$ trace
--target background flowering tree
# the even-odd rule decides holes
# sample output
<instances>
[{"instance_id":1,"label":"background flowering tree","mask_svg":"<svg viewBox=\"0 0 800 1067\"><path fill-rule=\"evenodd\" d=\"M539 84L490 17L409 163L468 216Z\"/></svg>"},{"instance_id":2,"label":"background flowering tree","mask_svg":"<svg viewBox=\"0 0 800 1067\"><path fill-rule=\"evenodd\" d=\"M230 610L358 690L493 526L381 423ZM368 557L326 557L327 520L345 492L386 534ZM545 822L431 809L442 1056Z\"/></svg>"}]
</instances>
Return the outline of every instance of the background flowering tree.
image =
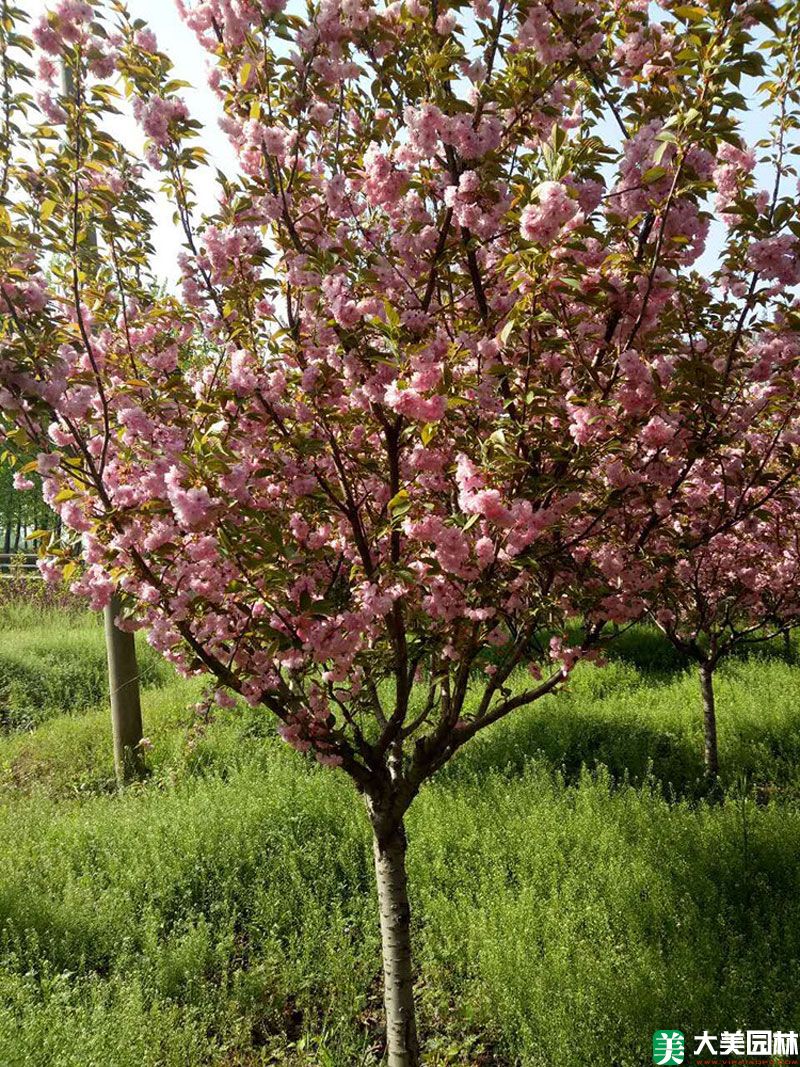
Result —
<instances>
[{"instance_id":1,"label":"background flowering tree","mask_svg":"<svg viewBox=\"0 0 800 1067\"><path fill-rule=\"evenodd\" d=\"M715 780L719 771L716 715L713 674L721 659L738 646L744 646L767 640L797 623L800 612L800 545L796 522L798 500L795 494L789 515L776 507L766 506L764 518L752 518L740 524L736 533L719 533L685 557L679 555L677 565L668 569L659 597L659 607L650 613L673 644L698 663L704 726L704 760L707 777Z\"/></svg>"},{"instance_id":2,"label":"background flowering tree","mask_svg":"<svg viewBox=\"0 0 800 1067\"><path fill-rule=\"evenodd\" d=\"M796 157L800 107L797 80L798 26L787 35L777 34L761 45L771 55L771 78L761 86L769 98L770 132L753 148L725 141L705 164L714 186L716 217L724 232L723 252L708 285L681 271L652 280L654 291L663 285L669 294L660 322L649 332L649 344L660 347L658 376L672 375L675 360L694 361L700 387L676 398L630 443L639 460L622 468L626 491L591 545L580 548L581 557L590 553L601 578L589 584L600 602L586 609L590 617L650 616L676 647L698 663L704 722L704 757L708 778L717 779L718 761L713 675L718 662L735 647L763 641L798 624L798 598L798 349L796 288L799 282ZM628 403L648 402L654 382L642 352L630 351L623 356L622 371L629 381Z\"/></svg>"},{"instance_id":3,"label":"background flowering tree","mask_svg":"<svg viewBox=\"0 0 800 1067\"><path fill-rule=\"evenodd\" d=\"M0 274L3 311L0 400L17 447L36 447L47 500L81 541L87 567L74 583L99 607L121 590L127 627L147 627L150 641L182 670L214 675L223 705L236 693L274 713L289 744L350 775L365 801L373 831L384 960L388 1061L394 1067L417 1064L403 818L419 787L479 730L558 687L603 623L643 610L648 561L628 568L618 533L629 523L647 544L672 517L666 468L719 463L730 444L726 431L698 430L698 417L739 397L752 360L754 296L738 289L742 262L761 255L777 284L760 302L759 335L779 327L793 353L796 321L785 290L797 259L794 213L758 200L727 233L725 290L691 270L704 248L714 197L734 203L751 167L739 125L747 104L737 86L751 74L779 74L797 12L760 3L692 5L475 2L472 6L327 0L300 13L278 1L204 0L181 10L212 58L211 74L240 163L239 175L220 179L219 208L210 218L196 219L190 177L205 162L197 131L153 34L115 0L63 0L33 30L37 67L34 99L26 92L28 43L7 4L1 33L5 76ZM149 193L154 175L173 202L182 243L180 296L160 291L153 277ZM144 158L133 158L109 131L108 118L127 98L148 139ZM796 444L784 433L753 485L788 484ZM591 607L583 649L569 648L559 636L568 613ZM794 402L792 355L763 379L777 382L774 408ZM699 331L730 353L721 369L693 339ZM43 572L55 575L71 565L53 544ZM768 107L788 94L768 76L761 91ZM773 53L753 51L764 25L776 36ZM58 65L70 71L70 97L59 93Z\"/></svg>"},{"instance_id":4,"label":"background flowering tree","mask_svg":"<svg viewBox=\"0 0 800 1067\"><path fill-rule=\"evenodd\" d=\"M680 651L698 663L704 723L704 757L707 776L714 781L719 769L713 675L720 660L737 647L763 642L797 625L799 611L800 539L798 528L798 348L795 328L785 329L794 316L790 293L782 310L776 308L774 292L769 294L769 320L753 314L753 338L740 344L735 375L724 373L730 337L719 330L713 347L700 340L702 357L723 370L719 384L708 396L696 392L671 412L670 422L649 423L634 446L643 460L635 477L633 465L626 466L626 492L606 514L600 532L577 550L578 559L590 558L597 573L584 584L593 602L585 605L585 614L599 625L605 620L650 618Z\"/></svg>"},{"instance_id":5,"label":"background flowering tree","mask_svg":"<svg viewBox=\"0 0 800 1067\"><path fill-rule=\"evenodd\" d=\"M618 567L624 566L628 579L635 574L640 588L629 600L631 618L651 618L675 647L698 665L703 718L705 771L708 781L715 783L719 770L716 711L713 678L720 661L735 649L767 641L797 625L800 614L800 538L797 525L798 492L787 492L781 501L762 499L769 489L751 493L752 507L739 500L738 507L723 495L730 485L718 486L712 476L707 483L700 474L693 482L695 507L683 511L676 504L671 527L664 526L643 546L637 544L635 531L630 530L624 549L603 547L597 554L607 577L617 586ZM722 496L707 496L712 489Z\"/></svg>"}]
</instances>

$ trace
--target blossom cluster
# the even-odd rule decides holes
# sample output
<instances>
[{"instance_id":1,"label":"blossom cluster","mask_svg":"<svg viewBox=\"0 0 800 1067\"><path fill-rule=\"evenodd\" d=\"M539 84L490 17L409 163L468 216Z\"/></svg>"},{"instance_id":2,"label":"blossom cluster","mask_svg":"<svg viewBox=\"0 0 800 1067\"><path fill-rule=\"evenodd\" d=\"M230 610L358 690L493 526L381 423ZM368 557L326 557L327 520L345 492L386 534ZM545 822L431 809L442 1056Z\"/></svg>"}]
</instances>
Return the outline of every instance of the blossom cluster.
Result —
<instances>
[{"instance_id":1,"label":"blossom cluster","mask_svg":"<svg viewBox=\"0 0 800 1067\"><path fill-rule=\"evenodd\" d=\"M364 780L415 730L422 738L412 758L433 769L479 728L513 705L505 683L522 666L537 682L528 700L562 683L587 649L566 639L565 620L579 613L593 630L647 615L689 642L712 630L797 615L800 314L792 288L800 281L796 208L787 190L764 191L729 90L750 70L751 16L740 14L698 36L662 7L629 0L605 6L578 0L515 7L475 0L472 15L489 47L471 41L464 18L419 1L325 0L305 18L284 11L281 1L181 0L179 10L212 59L211 78L241 170L221 183L218 211L197 220L191 192L196 127L152 32L95 4L64 0L33 28L41 75L40 124L15 157L13 196L36 209L16 211L14 239L0 254L0 285L6 306L0 352L0 402L8 426L35 446L46 499L80 544L85 566L74 587L99 608L119 589L127 606L121 626L144 627L154 645L186 673L212 672L221 688L275 711L287 742ZM180 295L162 292L144 263L153 223L146 210L150 169L176 200ZM144 162L102 135L103 78L123 86L150 145ZM48 129L68 113L53 88L54 60L72 62L91 92L73 100L68 132L81 150L77 182ZM699 271L714 210L724 217L726 242L715 272ZM715 34L730 35L732 59L722 71L702 51ZM433 711L414 720L408 700L414 681L431 686ZM485 680L481 709L470 718L463 702L470 671ZM680 93L672 68L692 48L697 58ZM70 555L57 545L41 570L56 577ZM597 114L619 129L619 144L597 135ZM395 712L383 706L384 681L392 687Z\"/></svg>"}]
</instances>

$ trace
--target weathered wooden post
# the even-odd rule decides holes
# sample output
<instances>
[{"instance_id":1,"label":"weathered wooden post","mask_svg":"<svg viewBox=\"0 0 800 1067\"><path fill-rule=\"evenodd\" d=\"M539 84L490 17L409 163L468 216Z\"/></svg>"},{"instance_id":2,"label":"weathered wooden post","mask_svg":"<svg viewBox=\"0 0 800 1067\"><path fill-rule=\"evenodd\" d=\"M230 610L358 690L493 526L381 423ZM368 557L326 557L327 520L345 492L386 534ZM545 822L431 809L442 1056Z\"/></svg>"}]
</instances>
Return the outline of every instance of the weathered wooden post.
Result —
<instances>
[{"instance_id":1,"label":"weathered wooden post","mask_svg":"<svg viewBox=\"0 0 800 1067\"><path fill-rule=\"evenodd\" d=\"M118 784L122 786L135 779L142 777L145 769L143 752L141 745L143 733L138 670L134 634L119 630L114 621L121 608L119 597L116 593L112 597L111 602L104 610L104 616L115 769Z\"/></svg>"}]
</instances>

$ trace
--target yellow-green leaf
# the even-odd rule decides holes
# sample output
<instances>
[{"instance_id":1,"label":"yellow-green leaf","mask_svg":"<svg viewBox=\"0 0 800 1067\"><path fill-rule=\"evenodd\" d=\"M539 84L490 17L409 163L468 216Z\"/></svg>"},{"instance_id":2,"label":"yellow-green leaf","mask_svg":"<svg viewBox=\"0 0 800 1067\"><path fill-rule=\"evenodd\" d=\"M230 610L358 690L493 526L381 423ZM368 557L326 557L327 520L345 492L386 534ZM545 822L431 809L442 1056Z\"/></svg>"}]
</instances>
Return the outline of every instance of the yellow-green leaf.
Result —
<instances>
[{"instance_id":1,"label":"yellow-green leaf","mask_svg":"<svg viewBox=\"0 0 800 1067\"><path fill-rule=\"evenodd\" d=\"M438 427L438 423L434 422L424 424L421 430L421 438L423 445L427 446L436 434Z\"/></svg>"},{"instance_id":2,"label":"yellow-green leaf","mask_svg":"<svg viewBox=\"0 0 800 1067\"><path fill-rule=\"evenodd\" d=\"M704 8L693 5L682 5L672 9L671 13L682 20L692 22L701 21L706 18L708 13Z\"/></svg>"},{"instance_id":3,"label":"yellow-green leaf","mask_svg":"<svg viewBox=\"0 0 800 1067\"><path fill-rule=\"evenodd\" d=\"M515 324L513 320L509 320L504 326L500 333L499 338L502 345L506 344L514 328Z\"/></svg>"},{"instance_id":4,"label":"yellow-green leaf","mask_svg":"<svg viewBox=\"0 0 800 1067\"><path fill-rule=\"evenodd\" d=\"M402 489L389 501L388 507L391 514L395 514L402 509L407 509L410 502L408 490Z\"/></svg>"}]
</instances>

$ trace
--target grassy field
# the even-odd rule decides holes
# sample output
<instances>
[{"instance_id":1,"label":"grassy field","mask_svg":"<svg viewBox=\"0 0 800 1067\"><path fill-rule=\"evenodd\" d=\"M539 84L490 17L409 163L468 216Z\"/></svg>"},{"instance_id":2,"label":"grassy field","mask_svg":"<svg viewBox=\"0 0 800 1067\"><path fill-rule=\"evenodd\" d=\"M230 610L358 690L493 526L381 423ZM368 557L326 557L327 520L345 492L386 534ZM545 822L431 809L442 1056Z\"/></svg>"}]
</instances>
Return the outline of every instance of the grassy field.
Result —
<instances>
[{"instance_id":1,"label":"grassy field","mask_svg":"<svg viewBox=\"0 0 800 1067\"><path fill-rule=\"evenodd\" d=\"M689 1034L746 1028L798 1029L800 1008L800 670L773 653L728 664L720 676L718 698L725 797L708 804L699 787L701 742L696 679L653 634L626 634L606 669L580 668L566 691L489 730L422 792L409 815L410 873L420 974L418 992L429 1064L541 1067L641 1067L649 1062L653 1029L678 1028ZM199 731L189 708L200 692L149 658L144 705L152 774L146 783L116 796L102 688L102 643L98 623L87 617L36 619L0 619L0 682L7 730L0 740L0 1065L8 1067L108 1067L286 1064L295 1067L374 1067L380 1060L379 957L367 822L346 778L310 765L279 741L265 715L246 709L223 713Z\"/></svg>"},{"instance_id":2,"label":"grassy field","mask_svg":"<svg viewBox=\"0 0 800 1067\"><path fill-rule=\"evenodd\" d=\"M61 615L28 610L22 606L0 608L0 730L29 729L59 715L80 713L105 701L107 686L105 643L101 617L88 614ZM139 659L142 688L163 684L173 676L172 668L143 641Z\"/></svg>"}]
</instances>

